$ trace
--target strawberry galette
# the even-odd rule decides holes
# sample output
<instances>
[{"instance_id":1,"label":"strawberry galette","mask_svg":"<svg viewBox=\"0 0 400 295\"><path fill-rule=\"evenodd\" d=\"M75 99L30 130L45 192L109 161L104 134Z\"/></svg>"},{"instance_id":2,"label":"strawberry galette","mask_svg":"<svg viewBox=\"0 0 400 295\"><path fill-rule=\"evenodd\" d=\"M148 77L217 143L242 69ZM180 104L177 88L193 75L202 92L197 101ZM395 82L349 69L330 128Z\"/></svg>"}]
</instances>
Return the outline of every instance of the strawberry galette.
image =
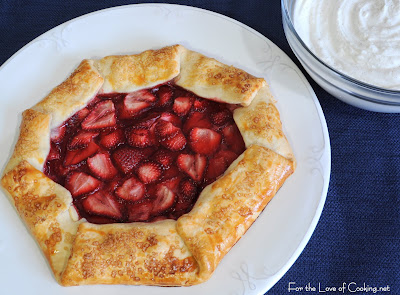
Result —
<instances>
[{"instance_id":1,"label":"strawberry galette","mask_svg":"<svg viewBox=\"0 0 400 295\"><path fill-rule=\"evenodd\" d=\"M68 79L52 90L50 94L37 104L23 113L20 135L13 154L4 172L2 183L16 209L37 240L51 267L58 282L65 286L88 284L139 284L173 286L197 284L209 279L221 259L248 229L295 168L295 160L287 140L283 133L280 117L265 81L236 68L226 65L178 45L128 56L111 56L98 60L84 60Z\"/></svg>"}]
</instances>

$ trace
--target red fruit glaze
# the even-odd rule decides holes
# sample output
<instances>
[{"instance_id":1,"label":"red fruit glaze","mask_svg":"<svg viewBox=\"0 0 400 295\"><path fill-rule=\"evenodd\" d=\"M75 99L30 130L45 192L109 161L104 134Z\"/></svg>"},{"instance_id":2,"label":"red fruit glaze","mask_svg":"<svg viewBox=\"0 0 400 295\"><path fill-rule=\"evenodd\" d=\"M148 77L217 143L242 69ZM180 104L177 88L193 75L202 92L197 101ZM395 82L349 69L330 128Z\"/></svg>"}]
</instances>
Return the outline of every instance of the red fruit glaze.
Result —
<instances>
[{"instance_id":1,"label":"red fruit glaze","mask_svg":"<svg viewBox=\"0 0 400 295\"><path fill-rule=\"evenodd\" d=\"M73 197L73 203L81 217L93 223L134 222L148 222L170 218L176 219L190 211L204 187L217 179L246 147L232 116L233 106L204 99L171 83L167 83L156 87L125 94L98 94L88 105L51 131L51 148L44 166L44 173L53 180L68 189Z\"/></svg>"}]
</instances>

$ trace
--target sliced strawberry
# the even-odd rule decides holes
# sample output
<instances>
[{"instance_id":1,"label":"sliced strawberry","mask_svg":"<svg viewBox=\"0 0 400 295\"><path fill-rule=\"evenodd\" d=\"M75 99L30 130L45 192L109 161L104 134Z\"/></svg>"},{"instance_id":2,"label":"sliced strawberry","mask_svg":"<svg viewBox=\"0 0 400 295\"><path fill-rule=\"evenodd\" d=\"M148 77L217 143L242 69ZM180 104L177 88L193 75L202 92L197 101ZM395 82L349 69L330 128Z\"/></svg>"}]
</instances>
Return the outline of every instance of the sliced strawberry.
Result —
<instances>
[{"instance_id":1,"label":"sliced strawberry","mask_svg":"<svg viewBox=\"0 0 400 295\"><path fill-rule=\"evenodd\" d=\"M163 149L159 149L153 156L154 161L159 164L164 168L169 168L173 162L175 157L175 155L169 151Z\"/></svg>"},{"instance_id":2,"label":"sliced strawberry","mask_svg":"<svg viewBox=\"0 0 400 295\"><path fill-rule=\"evenodd\" d=\"M157 93L159 100L158 105L162 107L165 107L171 104L172 104L172 99L173 93L172 89L168 86L166 85L164 85L160 87Z\"/></svg>"},{"instance_id":3,"label":"sliced strawberry","mask_svg":"<svg viewBox=\"0 0 400 295\"><path fill-rule=\"evenodd\" d=\"M170 122L165 121L160 119L155 126L155 132L161 144L168 149L172 151L177 151L181 150L185 147L187 142L185 137L180 129Z\"/></svg>"},{"instance_id":4,"label":"sliced strawberry","mask_svg":"<svg viewBox=\"0 0 400 295\"><path fill-rule=\"evenodd\" d=\"M155 125L155 133L156 135L159 140L164 140L172 137L176 135L180 130L180 129L170 122L162 120L159 120Z\"/></svg>"},{"instance_id":5,"label":"sliced strawberry","mask_svg":"<svg viewBox=\"0 0 400 295\"><path fill-rule=\"evenodd\" d=\"M179 129L179 132L174 136L165 140L166 141L161 142L162 145L168 149L172 151L179 151L184 149L187 143L187 141L185 137L181 131Z\"/></svg>"},{"instance_id":6,"label":"sliced strawberry","mask_svg":"<svg viewBox=\"0 0 400 295\"><path fill-rule=\"evenodd\" d=\"M198 98L194 101L194 109L197 111L203 111L208 107L209 103L209 101L204 99Z\"/></svg>"},{"instance_id":7,"label":"sliced strawberry","mask_svg":"<svg viewBox=\"0 0 400 295\"><path fill-rule=\"evenodd\" d=\"M227 109L223 109L219 111L211 114L211 119L212 123L218 126L222 126L231 121L232 115L232 113Z\"/></svg>"},{"instance_id":8,"label":"sliced strawberry","mask_svg":"<svg viewBox=\"0 0 400 295\"><path fill-rule=\"evenodd\" d=\"M186 178L181 181L180 184L179 190L181 195L185 198L190 200L196 195L197 191L197 187L195 183L190 179Z\"/></svg>"},{"instance_id":9,"label":"sliced strawberry","mask_svg":"<svg viewBox=\"0 0 400 295\"><path fill-rule=\"evenodd\" d=\"M165 180L162 184L166 186L175 194L177 194L179 190L179 184L181 180L180 178L172 178L174 179Z\"/></svg>"},{"instance_id":10,"label":"sliced strawberry","mask_svg":"<svg viewBox=\"0 0 400 295\"><path fill-rule=\"evenodd\" d=\"M63 124L61 126L54 128L51 130L50 135L51 141L55 142L56 143L60 143L64 137L66 132L66 126L67 125Z\"/></svg>"},{"instance_id":11,"label":"sliced strawberry","mask_svg":"<svg viewBox=\"0 0 400 295\"><path fill-rule=\"evenodd\" d=\"M195 127L197 128L193 128L189 135L189 142L192 149L197 153L208 155L215 153L220 146L222 137L219 133L210 129L206 128L199 128Z\"/></svg>"},{"instance_id":12,"label":"sliced strawberry","mask_svg":"<svg viewBox=\"0 0 400 295\"><path fill-rule=\"evenodd\" d=\"M80 122L81 121L86 118L86 117L90 112L91 111L87 108L84 108L82 109L75 114L76 120Z\"/></svg>"},{"instance_id":13,"label":"sliced strawberry","mask_svg":"<svg viewBox=\"0 0 400 295\"><path fill-rule=\"evenodd\" d=\"M197 187L193 182L193 181L189 179L185 179L180 182L180 186L179 188L180 194L179 194L174 208L176 213L178 214L178 217L183 214L190 211L192 208L194 204L195 199L197 195Z\"/></svg>"},{"instance_id":14,"label":"sliced strawberry","mask_svg":"<svg viewBox=\"0 0 400 295\"><path fill-rule=\"evenodd\" d=\"M79 150L66 151L66 155L64 161L64 165L66 166L73 165L77 164L91 156L97 152L99 148L97 144L93 141L91 141L86 148Z\"/></svg>"},{"instance_id":15,"label":"sliced strawberry","mask_svg":"<svg viewBox=\"0 0 400 295\"><path fill-rule=\"evenodd\" d=\"M176 197L175 193L173 193L171 189L164 185L158 186L157 197L153 204L153 212L156 213L160 213L172 207L175 201L175 197Z\"/></svg>"},{"instance_id":16,"label":"sliced strawberry","mask_svg":"<svg viewBox=\"0 0 400 295\"><path fill-rule=\"evenodd\" d=\"M157 145L158 141L156 137L155 130L156 123L159 118L160 118L161 114L156 112L157 113L152 113L148 116L143 119L139 122L137 124L135 128L136 129L145 129L149 130L149 138L152 145Z\"/></svg>"},{"instance_id":17,"label":"sliced strawberry","mask_svg":"<svg viewBox=\"0 0 400 295\"><path fill-rule=\"evenodd\" d=\"M161 167L157 163L149 161L144 163L143 163L139 166L137 170L137 174L139 178L142 182L146 184L150 183L155 182L161 178L162 176L162 171Z\"/></svg>"},{"instance_id":18,"label":"sliced strawberry","mask_svg":"<svg viewBox=\"0 0 400 295\"><path fill-rule=\"evenodd\" d=\"M143 112L145 110L151 106L151 104L147 102L137 101L131 101L125 98L122 111L120 115L121 120L122 119L127 119L132 118Z\"/></svg>"},{"instance_id":19,"label":"sliced strawberry","mask_svg":"<svg viewBox=\"0 0 400 295\"><path fill-rule=\"evenodd\" d=\"M90 158L88 158L87 163L88 167L93 174L98 177L105 180L109 180L116 176L118 172L116 168L114 166L111 160L109 155L106 153L97 153L96 155Z\"/></svg>"},{"instance_id":20,"label":"sliced strawberry","mask_svg":"<svg viewBox=\"0 0 400 295\"><path fill-rule=\"evenodd\" d=\"M180 154L177 159L177 167L188 175L194 180L198 182L202 180L205 169L207 164L207 160L205 156L198 154L194 155L188 154Z\"/></svg>"},{"instance_id":21,"label":"sliced strawberry","mask_svg":"<svg viewBox=\"0 0 400 295\"><path fill-rule=\"evenodd\" d=\"M122 147L114 152L112 156L117 166L123 173L127 174L131 172L146 156L141 150L133 148L127 147Z\"/></svg>"},{"instance_id":22,"label":"sliced strawberry","mask_svg":"<svg viewBox=\"0 0 400 295\"><path fill-rule=\"evenodd\" d=\"M71 172L77 169L77 166L73 166L73 165L65 167L61 161L60 161L56 167L56 171L58 174L59 175L64 177L68 175ZM58 161L57 159L56 161Z\"/></svg>"},{"instance_id":23,"label":"sliced strawberry","mask_svg":"<svg viewBox=\"0 0 400 295\"><path fill-rule=\"evenodd\" d=\"M224 173L226 170L230 165L238 156L238 155L233 152L229 150L220 150L215 154L213 158L209 160L209 163L205 177L206 179L210 180L214 180Z\"/></svg>"},{"instance_id":24,"label":"sliced strawberry","mask_svg":"<svg viewBox=\"0 0 400 295\"><path fill-rule=\"evenodd\" d=\"M141 200L144 196L146 192L146 188L144 184L141 182L135 177L131 177L122 184L116 191L116 195L121 198L128 201L137 201Z\"/></svg>"},{"instance_id":25,"label":"sliced strawberry","mask_svg":"<svg viewBox=\"0 0 400 295\"><path fill-rule=\"evenodd\" d=\"M79 196L83 194L89 193L97 189L101 184L101 182L95 178L83 172L71 172L67 177L65 183L65 187L70 191L72 196L75 197Z\"/></svg>"},{"instance_id":26,"label":"sliced strawberry","mask_svg":"<svg viewBox=\"0 0 400 295\"><path fill-rule=\"evenodd\" d=\"M80 131L79 133L72 138L69 142L67 146L68 149L71 150L81 149L87 147L88 145L93 139L95 137L99 134L98 132L84 131Z\"/></svg>"},{"instance_id":27,"label":"sliced strawberry","mask_svg":"<svg viewBox=\"0 0 400 295\"><path fill-rule=\"evenodd\" d=\"M151 103L156 101L157 98L156 98L154 94L152 94L149 90L145 89L141 89L143 90L140 90L127 94L125 98L127 98L133 101L133 100L147 102Z\"/></svg>"},{"instance_id":28,"label":"sliced strawberry","mask_svg":"<svg viewBox=\"0 0 400 295\"><path fill-rule=\"evenodd\" d=\"M153 112L149 114L149 115L137 122L136 127L142 129L150 129L156 122L160 117L162 115L158 112L154 113Z\"/></svg>"},{"instance_id":29,"label":"sliced strawberry","mask_svg":"<svg viewBox=\"0 0 400 295\"><path fill-rule=\"evenodd\" d=\"M128 206L128 220L131 222L145 221L149 219L151 215L153 205L150 201L146 201L141 203Z\"/></svg>"},{"instance_id":30,"label":"sliced strawberry","mask_svg":"<svg viewBox=\"0 0 400 295\"><path fill-rule=\"evenodd\" d=\"M212 124L210 120L205 113L197 112L193 112L187 119L183 127L183 131L186 135L187 134L195 127L204 128L212 128Z\"/></svg>"},{"instance_id":31,"label":"sliced strawberry","mask_svg":"<svg viewBox=\"0 0 400 295\"><path fill-rule=\"evenodd\" d=\"M132 129L128 131L127 132L127 139L129 144L134 147L142 148L152 146L156 143L155 142L151 133L150 130L146 129Z\"/></svg>"},{"instance_id":32,"label":"sliced strawberry","mask_svg":"<svg viewBox=\"0 0 400 295\"><path fill-rule=\"evenodd\" d=\"M186 116L189 112L192 106L192 100L190 97L186 96L179 96L181 97L177 97L174 101L173 107L173 111L179 116Z\"/></svg>"},{"instance_id":33,"label":"sliced strawberry","mask_svg":"<svg viewBox=\"0 0 400 295\"><path fill-rule=\"evenodd\" d=\"M51 142L49 154L48 153L47 160L49 161L59 159L61 158L61 151L60 146Z\"/></svg>"},{"instance_id":34,"label":"sliced strawberry","mask_svg":"<svg viewBox=\"0 0 400 295\"><path fill-rule=\"evenodd\" d=\"M243 140L243 138L239 130L235 124L231 124L222 129L222 133L224 137L224 140L230 149L234 152L239 155L240 154L245 150L245 144Z\"/></svg>"},{"instance_id":35,"label":"sliced strawberry","mask_svg":"<svg viewBox=\"0 0 400 295\"><path fill-rule=\"evenodd\" d=\"M112 180L107 183L105 188L110 192L114 192L121 184L123 182L120 177L114 177Z\"/></svg>"},{"instance_id":36,"label":"sliced strawberry","mask_svg":"<svg viewBox=\"0 0 400 295\"><path fill-rule=\"evenodd\" d=\"M161 120L165 121L170 122L175 126L181 128L182 123L180 118L174 114L167 112L165 112L161 114L160 119Z\"/></svg>"},{"instance_id":37,"label":"sliced strawberry","mask_svg":"<svg viewBox=\"0 0 400 295\"><path fill-rule=\"evenodd\" d=\"M87 116L82 122L82 128L89 130L111 127L115 126L116 124L115 108L113 103L111 100L101 101L101 102L97 103L93 110Z\"/></svg>"},{"instance_id":38,"label":"sliced strawberry","mask_svg":"<svg viewBox=\"0 0 400 295\"><path fill-rule=\"evenodd\" d=\"M83 200L82 204L85 210L89 213L96 215L105 216L110 217L116 219L121 219L122 215L119 203L116 200L108 191L101 190L89 196L84 200Z\"/></svg>"},{"instance_id":39,"label":"sliced strawberry","mask_svg":"<svg viewBox=\"0 0 400 295\"><path fill-rule=\"evenodd\" d=\"M97 95L97 96L93 98L93 99L88 102L87 107L90 111L91 108L92 110L94 106L105 99L109 98L109 95L104 96L102 97L101 95Z\"/></svg>"},{"instance_id":40,"label":"sliced strawberry","mask_svg":"<svg viewBox=\"0 0 400 295\"><path fill-rule=\"evenodd\" d=\"M100 137L100 144L106 148L109 149L111 149L115 148L121 144L125 143L125 139L123 131L120 129L118 129L109 133L102 133Z\"/></svg>"},{"instance_id":41,"label":"sliced strawberry","mask_svg":"<svg viewBox=\"0 0 400 295\"><path fill-rule=\"evenodd\" d=\"M156 136L155 129L156 124L153 124L150 128L149 130L150 134L150 138L154 145L154 146L158 146L158 140Z\"/></svg>"},{"instance_id":42,"label":"sliced strawberry","mask_svg":"<svg viewBox=\"0 0 400 295\"><path fill-rule=\"evenodd\" d=\"M123 99L122 109L120 113L120 118L127 119L135 117L140 114L152 105L156 98L150 91L146 90L140 90L135 92L130 93Z\"/></svg>"},{"instance_id":43,"label":"sliced strawberry","mask_svg":"<svg viewBox=\"0 0 400 295\"><path fill-rule=\"evenodd\" d=\"M227 167L227 163L225 159L221 157L217 158L213 158L209 160L209 163L205 177L206 179L213 180L220 176L221 175L225 172L228 166Z\"/></svg>"},{"instance_id":44,"label":"sliced strawberry","mask_svg":"<svg viewBox=\"0 0 400 295\"><path fill-rule=\"evenodd\" d=\"M153 208L152 212L155 213L160 213L172 207L174 204L176 197L177 192L179 188L179 179L177 178L173 178L175 179L170 179L159 184L157 186L156 198L153 203Z\"/></svg>"}]
</instances>

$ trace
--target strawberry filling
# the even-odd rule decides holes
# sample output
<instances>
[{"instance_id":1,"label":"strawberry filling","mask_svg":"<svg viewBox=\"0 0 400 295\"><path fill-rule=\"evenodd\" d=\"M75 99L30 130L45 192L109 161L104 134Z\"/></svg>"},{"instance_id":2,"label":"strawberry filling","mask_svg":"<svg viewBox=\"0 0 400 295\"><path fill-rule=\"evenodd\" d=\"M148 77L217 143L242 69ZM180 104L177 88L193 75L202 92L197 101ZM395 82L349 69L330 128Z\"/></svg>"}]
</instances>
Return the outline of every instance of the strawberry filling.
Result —
<instances>
[{"instance_id":1,"label":"strawberry filling","mask_svg":"<svg viewBox=\"0 0 400 295\"><path fill-rule=\"evenodd\" d=\"M44 173L49 177L70 191L73 198L73 203L81 217L93 223L136 222L148 222L165 219L176 219L191 210L203 188L220 177L234 160L245 150L244 141L233 119L232 110L234 106L203 99L171 83L167 83L156 87L125 94L99 94L84 108L71 117L60 126L51 131L51 148L44 166Z\"/></svg>"}]
</instances>

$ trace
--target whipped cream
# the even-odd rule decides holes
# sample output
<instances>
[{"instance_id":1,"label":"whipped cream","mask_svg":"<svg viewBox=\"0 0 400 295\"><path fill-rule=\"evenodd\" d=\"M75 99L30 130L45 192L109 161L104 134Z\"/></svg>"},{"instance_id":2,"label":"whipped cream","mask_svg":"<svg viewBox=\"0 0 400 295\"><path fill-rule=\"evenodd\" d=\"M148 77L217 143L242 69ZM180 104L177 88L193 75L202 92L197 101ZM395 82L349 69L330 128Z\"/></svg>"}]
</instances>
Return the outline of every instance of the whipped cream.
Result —
<instances>
[{"instance_id":1,"label":"whipped cream","mask_svg":"<svg viewBox=\"0 0 400 295\"><path fill-rule=\"evenodd\" d=\"M294 25L297 32L313 53L327 64L346 75L369 84L388 89L400 90L400 0L297 0L294 15Z\"/></svg>"}]
</instances>

